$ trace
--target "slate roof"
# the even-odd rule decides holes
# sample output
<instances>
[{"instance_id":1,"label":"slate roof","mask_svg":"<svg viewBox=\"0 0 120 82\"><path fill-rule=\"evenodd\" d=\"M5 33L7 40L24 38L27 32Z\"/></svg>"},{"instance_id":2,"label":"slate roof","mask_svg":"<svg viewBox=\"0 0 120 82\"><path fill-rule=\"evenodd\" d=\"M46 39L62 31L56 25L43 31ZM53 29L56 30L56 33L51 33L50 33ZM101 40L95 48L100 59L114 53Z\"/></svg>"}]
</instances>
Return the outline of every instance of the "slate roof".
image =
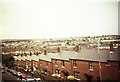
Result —
<instances>
[{"instance_id":1,"label":"slate roof","mask_svg":"<svg viewBox=\"0 0 120 82\"><path fill-rule=\"evenodd\" d=\"M45 55L42 53L37 56L33 53L31 56L27 55L28 56L21 56L23 57L19 56L15 59L22 60L26 60L24 59L31 60L39 61L39 59L47 61L51 61L51 59L56 59L65 60L69 61L69 59L76 59L80 60L95 61L99 61L99 55L100 57L100 61L103 62L107 62L107 60L109 60L120 61L120 53L118 53L120 50L120 49L114 49L112 54L110 54L110 51L105 49L103 50L99 50L99 54L98 55L98 50L96 49L81 49L83 50L79 50L79 52L71 51L62 51L61 49L60 53L48 53Z\"/></svg>"},{"instance_id":2,"label":"slate roof","mask_svg":"<svg viewBox=\"0 0 120 82\"><path fill-rule=\"evenodd\" d=\"M69 58L73 56L75 53L74 51L61 51L60 53L56 53L54 57L50 57L53 59L58 59L65 60L69 60Z\"/></svg>"},{"instance_id":3,"label":"slate roof","mask_svg":"<svg viewBox=\"0 0 120 82\"><path fill-rule=\"evenodd\" d=\"M18 56L12 56L16 59L14 60L21 60L22 58L20 55Z\"/></svg>"},{"instance_id":4,"label":"slate roof","mask_svg":"<svg viewBox=\"0 0 120 82\"><path fill-rule=\"evenodd\" d=\"M114 49L114 51L116 51L111 54L110 55L110 59L108 60L115 61L120 61L120 48Z\"/></svg>"},{"instance_id":5,"label":"slate roof","mask_svg":"<svg viewBox=\"0 0 120 82\"><path fill-rule=\"evenodd\" d=\"M51 58L46 54L45 56L42 52L42 54L39 54L38 57L39 59L47 61L51 61Z\"/></svg>"},{"instance_id":6,"label":"slate roof","mask_svg":"<svg viewBox=\"0 0 120 82\"><path fill-rule=\"evenodd\" d=\"M32 60L32 57L29 55L28 56L27 54L26 59L30 61Z\"/></svg>"},{"instance_id":7,"label":"slate roof","mask_svg":"<svg viewBox=\"0 0 120 82\"><path fill-rule=\"evenodd\" d=\"M109 51L107 50L100 50L98 54L98 50L96 49L88 50L90 49L83 49L85 50L81 50L77 53L73 55L75 56L69 58L72 59L77 59L82 60L95 61L99 61L99 55L100 57L100 61L103 62L107 62L107 61L109 57Z\"/></svg>"},{"instance_id":8,"label":"slate roof","mask_svg":"<svg viewBox=\"0 0 120 82\"><path fill-rule=\"evenodd\" d=\"M27 58L24 54L21 59L22 60L24 60L24 62Z\"/></svg>"},{"instance_id":9,"label":"slate roof","mask_svg":"<svg viewBox=\"0 0 120 82\"><path fill-rule=\"evenodd\" d=\"M39 61L38 56L37 56L34 54L33 53L30 57L31 60Z\"/></svg>"}]
</instances>

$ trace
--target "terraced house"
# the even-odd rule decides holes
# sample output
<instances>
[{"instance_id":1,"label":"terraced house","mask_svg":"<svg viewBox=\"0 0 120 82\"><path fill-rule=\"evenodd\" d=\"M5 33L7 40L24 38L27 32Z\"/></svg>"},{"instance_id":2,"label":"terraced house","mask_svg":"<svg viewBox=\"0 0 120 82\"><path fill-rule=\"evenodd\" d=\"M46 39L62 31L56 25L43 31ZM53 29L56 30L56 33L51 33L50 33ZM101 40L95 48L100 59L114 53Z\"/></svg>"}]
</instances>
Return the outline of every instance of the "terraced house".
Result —
<instances>
[{"instance_id":1,"label":"terraced house","mask_svg":"<svg viewBox=\"0 0 120 82\"><path fill-rule=\"evenodd\" d=\"M23 67L24 69L34 71L32 72L38 71L41 73L49 75L55 74L61 79L67 79L65 78L69 75L71 75L75 76L75 79L78 80L101 80L111 80L109 79L116 80L120 80L119 75L120 77L120 53L119 55L120 48L118 47L113 47L113 44L109 44L111 45L106 48L83 48L79 46L73 46L72 48L64 50L59 47L55 47L57 48L52 52L47 51L47 49L45 48L41 51L23 51L25 52L21 54L23 55L19 55L17 52L15 56L14 55L15 60L15 64L19 66L17 67Z\"/></svg>"}]
</instances>

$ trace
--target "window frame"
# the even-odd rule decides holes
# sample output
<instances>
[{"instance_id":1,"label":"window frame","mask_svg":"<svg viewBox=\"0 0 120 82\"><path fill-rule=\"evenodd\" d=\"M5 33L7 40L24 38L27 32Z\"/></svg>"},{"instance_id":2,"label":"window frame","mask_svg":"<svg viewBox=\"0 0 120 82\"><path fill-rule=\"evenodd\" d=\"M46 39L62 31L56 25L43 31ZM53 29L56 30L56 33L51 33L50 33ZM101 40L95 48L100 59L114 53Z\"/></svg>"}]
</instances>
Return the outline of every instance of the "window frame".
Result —
<instances>
[{"instance_id":1,"label":"window frame","mask_svg":"<svg viewBox=\"0 0 120 82\"><path fill-rule=\"evenodd\" d=\"M92 69L93 71L94 64L93 66L93 62L89 62L89 69Z\"/></svg>"},{"instance_id":2,"label":"window frame","mask_svg":"<svg viewBox=\"0 0 120 82\"><path fill-rule=\"evenodd\" d=\"M42 61L40 59L39 64L42 65Z\"/></svg>"},{"instance_id":3,"label":"window frame","mask_svg":"<svg viewBox=\"0 0 120 82\"><path fill-rule=\"evenodd\" d=\"M55 66L58 66L58 60L55 60Z\"/></svg>"},{"instance_id":4,"label":"window frame","mask_svg":"<svg viewBox=\"0 0 120 82\"><path fill-rule=\"evenodd\" d=\"M77 61L75 60L73 60L73 67L77 67Z\"/></svg>"},{"instance_id":5,"label":"window frame","mask_svg":"<svg viewBox=\"0 0 120 82\"><path fill-rule=\"evenodd\" d=\"M74 71L74 77L80 79L80 72L76 71Z\"/></svg>"},{"instance_id":6,"label":"window frame","mask_svg":"<svg viewBox=\"0 0 120 82\"><path fill-rule=\"evenodd\" d=\"M60 74L60 70L59 69L55 69L55 74Z\"/></svg>"},{"instance_id":7,"label":"window frame","mask_svg":"<svg viewBox=\"0 0 120 82\"><path fill-rule=\"evenodd\" d=\"M46 62L46 66L48 66L49 65L47 60Z\"/></svg>"}]
</instances>

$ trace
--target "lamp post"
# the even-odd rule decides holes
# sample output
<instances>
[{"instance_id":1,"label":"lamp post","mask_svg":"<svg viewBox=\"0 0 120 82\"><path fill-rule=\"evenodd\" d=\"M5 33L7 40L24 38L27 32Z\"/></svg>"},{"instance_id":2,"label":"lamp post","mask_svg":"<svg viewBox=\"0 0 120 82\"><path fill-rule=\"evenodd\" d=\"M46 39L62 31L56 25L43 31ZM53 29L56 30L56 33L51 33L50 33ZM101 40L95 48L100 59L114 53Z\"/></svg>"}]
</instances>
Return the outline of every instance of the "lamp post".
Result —
<instances>
[{"instance_id":1,"label":"lamp post","mask_svg":"<svg viewBox=\"0 0 120 82\"><path fill-rule=\"evenodd\" d=\"M101 64L100 59L99 48L100 42L99 44L100 40L100 37L98 40L98 50L99 62L99 70L100 78L100 82L102 82L102 78L101 71Z\"/></svg>"}]
</instances>

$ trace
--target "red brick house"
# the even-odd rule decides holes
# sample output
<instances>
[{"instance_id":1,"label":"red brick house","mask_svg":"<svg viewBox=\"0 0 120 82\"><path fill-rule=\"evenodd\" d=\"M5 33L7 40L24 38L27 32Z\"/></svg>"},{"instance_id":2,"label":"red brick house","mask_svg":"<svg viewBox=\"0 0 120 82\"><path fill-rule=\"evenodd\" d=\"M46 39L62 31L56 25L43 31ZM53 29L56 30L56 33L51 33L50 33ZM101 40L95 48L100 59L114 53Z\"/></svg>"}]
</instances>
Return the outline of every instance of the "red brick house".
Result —
<instances>
[{"instance_id":1,"label":"red brick house","mask_svg":"<svg viewBox=\"0 0 120 82\"><path fill-rule=\"evenodd\" d=\"M60 76L61 78L65 77L64 72L65 71L69 72L68 73L68 76L70 72L71 73L70 67L70 63L69 60L56 59L52 59L52 72L53 74L57 74L59 78Z\"/></svg>"},{"instance_id":2,"label":"red brick house","mask_svg":"<svg viewBox=\"0 0 120 82\"><path fill-rule=\"evenodd\" d=\"M48 74L52 74L52 65L51 61L47 61L45 60L39 59L39 68L42 73Z\"/></svg>"},{"instance_id":3,"label":"red brick house","mask_svg":"<svg viewBox=\"0 0 120 82\"><path fill-rule=\"evenodd\" d=\"M98 50L96 49L84 49L78 50L80 49L73 49L76 51L67 51L58 49L58 52L56 53L47 53L46 49L43 53L37 55L33 54L30 56L27 55L26 57L22 56L20 62L16 61L20 64L20 66L25 67L28 63L28 66L34 67L47 74L51 74L56 73L62 80L62 78L66 78L66 76L71 75L75 76L76 79L84 80L88 79L86 78L86 74L92 76L92 80L98 80L100 76L100 69L101 71L101 78L99 79L105 80L110 79L117 80L119 79L120 71L120 55L118 55L118 53L119 49L113 49L113 53L111 55L110 50L104 49L100 49L98 55ZM100 63L99 60L99 56L100 58ZM75 47L78 48L80 47ZM19 55L18 57L20 58ZM101 65L101 70L100 68ZM32 61L30 61L31 59ZM26 60L26 64L25 62ZM29 63L31 62L31 64ZM21 61L21 64L20 63Z\"/></svg>"}]
</instances>

